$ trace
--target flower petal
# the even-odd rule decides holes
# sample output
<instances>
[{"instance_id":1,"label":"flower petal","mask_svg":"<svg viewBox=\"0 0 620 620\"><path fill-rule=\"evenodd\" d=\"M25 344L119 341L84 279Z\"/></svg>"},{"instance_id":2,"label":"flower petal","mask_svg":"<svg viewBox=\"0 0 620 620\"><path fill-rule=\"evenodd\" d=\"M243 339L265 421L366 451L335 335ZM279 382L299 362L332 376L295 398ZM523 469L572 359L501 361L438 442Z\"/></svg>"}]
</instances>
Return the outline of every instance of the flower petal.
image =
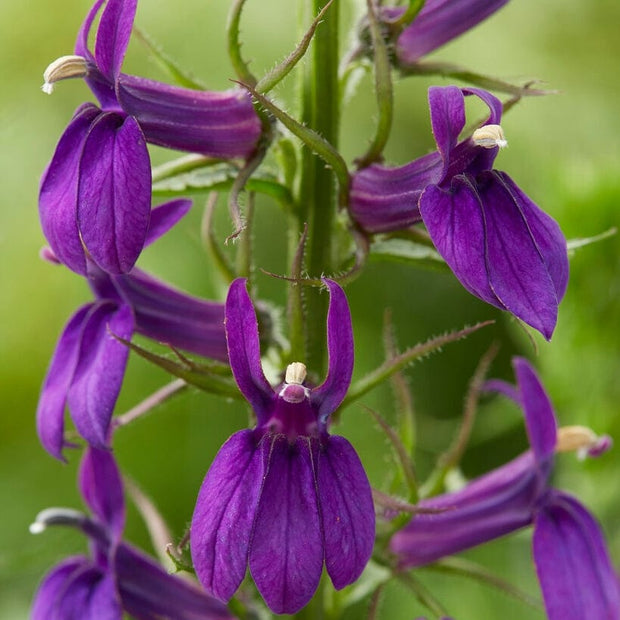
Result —
<instances>
[{"instance_id":1,"label":"flower petal","mask_svg":"<svg viewBox=\"0 0 620 620\"><path fill-rule=\"evenodd\" d=\"M74 374L78 359L82 334L87 317L93 308L93 304L88 304L83 306L73 315L60 336L45 379L39 401L36 416L37 433L44 448L54 457L63 460L62 449L64 445L64 411L68 393Z\"/></svg>"},{"instance_id":2,"label":"flower petal","mask_svg":"<svg viewBox=\"0 0 620 620\"><path fill-rule=\"evenodd\" d=\"M91 591L88 602L88 609L84 615L80 616L80 620L122 620L123 616L123 612L119 594L116 587L115 578L113 574L107 573L102 576Z\"/></svg>"},{"instance_id":3,"label":"flower petal","mask_svg":"<svg viewBox=\"0 0 620 620\"><path fill-rule=\"evenodd\" d=\"M136 331L156 341L228 363L228 356L224 324L224 304L209 301L189 295L137 269L133 269L130 274L114 277L115 286L121 295L132 308L134 313Z\"/></svg>"},{"instance_id":4,"label":"flower petal","mask_svg":"<svg viewBox=\"0 0 620 620\"><path fill-rule=\"evenodd\" d=\"M91 53L88 47L88 40L93 23L99 10L106 0L96 0L86 17L79 30L74 50L75 54L83 57L89 60L93 63L95 62L94 57Z\"/></svg>"},{"instance_id":5,"label":"flower petal","mask_svg":"<svg viewBox=\"0 0 620 620\"><path fill-rule=\"evenodd\" d=\"M487 270L485 240L487 232L484 210L475 187L466 176L460 176L453 182L451 190L446 191L434 185L427 187L420 198L420 210L425 225L435 246L460 282L468 291L487 302L502 309L506 309L491 289Z\"/></svg>"},{"instance_id":6,"label":"flower petal","mask_svg":"<svg viewBox=\"0 0 620 620\"><path fill-rule=\"evenodd\" d=\"M360 170L352 175L350 198L350 211L353 218L366 230L372 232L385 232L405 228L419 222L421 218L418 207L418 201L422 191L429 184L439 182L442 173L443 163L439 152L433 152L401 167L389 168L376 164Z\"/></svg>"},{"instance_id":7,"label":"flower petal","mask_svg":"<svg viewBox=\"0 0 620 620\"><path fill-rule=\"evenodd\" d=\"M456 147L458 138L465 126L465 115L464 96L462 90L454 85L445 87L431 87L428 91L428 96L431 119L432 130L437 146L446 166L449 161L452 150Z\"/></svg>"},{"instance_id":8,"label":"flower petal","mask_svg":"<svg viewBox=\"0 0 620 620\"><path fill-rule=\"evenodd\" d=\"M249 402L257 417L259 426L266 422L270 415L272 404L276 396L272 388L263 373L260 355L260 345L257 320L255 311L246 289L246 279L239 278L233 281L230 286L225 305L225 326L229 358L232 371L240 391Z\"/></svg>"},{"instance_id":9,"label":"flower petal","mask_svg":"<svg viewBox=\"0 0 620 620\"><path fill-rule=\"evenodd\" d=\"M319 584L323 563L323 542L313 462L316 454L309 439L300 437L291 445L285 436L276 436L271 444L269 470L266 475L256 519L249 556L250 571L257 587L270 609L275 613L295 613L309 602Z\"/></svg>"},{"instance_id":10,"label":"flower petal","mask_svg":"<svg viewBox=\"0 0 620 620\"><path fill-rule=\"evenodd\" d=\"M114 536L116 542L120 541L125 521L125 506L123 490L123 483L116 463L110 451L88 447L85 452L80 466L78 479L80 491L86 503L96 516Z\"/></svg>"},{"instance_id":11,"label":"flower petal","mask_svg":"<svg viewBox=\"0 0 620 620\"><path fill-rule=\"evenodd\" d=\"M191 524L191 549L194 568L199 579L208 592L223 600L229 600L240 585L246 572L249 545L267 463L264 453L269 447L262 444L257 448L253 430L243 430L231 436L218 453L205 478L199 493Z\"/></svg>"},{"instance_id":12,"label":"flower petal","mask_svg":"<svg viewBox=\"0 0 620 620\"><path fill-rule=\"evenodd\" d=\"M373 549L375 533L375 514L370 485L360 460L351 444L344 437L332 436L327 439L326 446L320 450L318 462L318 485L325 544L325 561L326 567L335 588L340 589L353 582L360 576L370 557Z\"/></svg>"},{"instance_id":13,"label":"flower petal","mask_svg":"<svg viewBox=\"0 0 620 620\"><path fill-rule=\"evenodd\" d=\"M138 618L168 618L176 620L232 620L232 616L222 603L209 596L197 586L186 580L168 573L152 559L134 548L122 543L116 551L115 569L120 595L124 608L129 614Z\"/></svg>"},{"instance_id":14,"label":"flower petal","mask_svg":"<svg viewBox=\"0 0 620 620\"><path fill-rule=\"evenodd\" d=\"M350 312L345 294L341 287L334 281L324 278L323 281L328 288L330 295L330 300L327 319L327 332L329 365L327 377L323 383L311 392L311 402L317 411L319 422L324 423L330 414L336 410L344 398L349 387L353 370L354 358L354 348L353 335Z\"/></svg>"},{"instance_id":15,"label":"flower petal","mask_svg":"<svg viewBox=\"0 0 620 620\"><path fill-rule=\"evenodd\" d=\"M523 408L528 435L531 447L536 459L540 463L547 461L553 457L557 439L557 428L555 416L552 404L540 380L531 364L525 358L515 357L512 362L517 381L521 404Z\"/></svg>"},{"instance_id":16,"label":"flower petal","mask_svg":"<svg viewBox=\"0 0 620 620\"><path fill-rule=\"evenodd\" d=\"M397 56L401 64L410 65L415 63L425 55L464 33L488 17L509 1L507 0L427 0L420 12L414 20L399 36L397 44Z\"/></svg>"},{"instance_id":17,"label":"flower petal","mask_svg":"<svg viewBox=\"0 0 620 620\"><path fill-rule=\"evenodd\" d=\"M483 207L486 224L486 255L490 286L501 303L513 314L541 332L547 339L551 338L557 319L559 300L554 282L551 277L546 258L538 244L532 230L538 221L530 220L529 216L535 209L539 218L551 219L543 213L523 194L513 192L513 184L506 184L500 173L491 170L476 177L476 189ZM557 248L557 254L565 253L565 243L558 230L562 242ZM558 255L555 261L561 261Z\"/></svg>"},{"instance_id":18,"label":"flower petal","mask_svg":"<svg viewBox=\"0 0 620 620\"><path fill-rule=\"evenodd\" d=\"M68 403L71 416L80 435L92 445L99 448L106 448L108 440L108 430L111 417L122 383L129 349L114 338L113 334L127 340L131 338L133 330L133 317L129 306L103 302L97 305L89 316L83 330L78 361L71 387L68 394Z\"/></svg>"},{"instance_id":19,"label":"flower petal","mask_svg":"<svg viewBox=\"0 0 620 620\"><path fill-rule=\"evenodd\" d=\"M596 522L586 509L572 497L561 492L554 492L536 517L533 542L534 559L544 598L546 610L550 620L580 620L587 618L615 619L620 617L620 590L618 578L613 569L601 530Z\"/></svg>"},{"instance_id":20,"label":"flower petal","mask_svg":"<svg viewBox=\"0 0 620 620\"><path fill-rule=\"evenodd\" d=\"M67 584L71 582L72 576L79 574L85 568L90 567L90 561L84 555L68 558L56 566L46 574L39 586L35 595L31 612L31 620L62 620L55 612L57 601L62 595L66 588Z\"/></svg>"},{"instance_id":21,"label":"flower petal","mask_svg":"<svg viewBox=\"0 0 620 620\"><path fill-rule=\"evenodd\" d=\"M103 269L111 273L126 273L132 268L144 245L148 228L151 205L151 179L150 160L143 134L135 120L129 117L125 118L115 113L104 113L94 122L86 139L80 165L78 191L78 224L83 242L95 262Z\"/></svg>"},{"instance_id":22,"label":"flower petal","mask_svg":"<svg viewBox=\"0 0 620 620\"><path fill-rule=\"evenodd\" d=\"M158 239L176 225L176 223L186 215L192 206L192 201L187 199L176 199L158 206L151 210L149 225L144 245L146 247Z\"/></svg>"},{"instance_id":23,"label":"flower petal","mask_svg":"<svg viewBox=\"0 0 620 620\"><path fill-rule=\"evenodd\" d=\"M95 56L99 70L110 82L114 82L119 75L131 34L137 6L137 0L108 0L101 17L97 33L95 48Z\"/></svg>"},{"instance_id":24,"label":"flower petal","mask_svg":"<svg viewBox=\"0 0 620 620\"><path fill-rule=\"evenodd\" d=\"M463 89L454 86L429 88L428 94L432 128L435 139L444 164L442 179L442 187L449 185L452 178L457 175L465 173L476 174L483 171L491 169L499 148L488 149L477 146L469 139L458 142L459 137L465 126L465 96L474 95L481 99L489 109L489 116L483 124L499 124L501 120L502 108L501 101L487 91L473 88Z\"/></svg>"},{"instance_id":25,"label":"flower petal","mask_svg":"<svg viewBox=\"0 0 620 620\"><path fill-rule=\"evenodd\" d=\"M261 133L261 124L252 104L251 98L247 92L237 89L217 92L192 90L169 85L159 82L121 73L117 86L118 99L124 111L135 118L140 125L148 142L169 148L224 158L247 157L254 151Z\"/></svg>"},{"instance_id":26,"label":"flower petal","mask_svg":"<svg viewBox=\"0 0 620 620\"><path fill-rule=\"evenodd\" d=\"M399 557L399 565L403 567L421 566L492 540L530 524L541 498L546 492L546 477L541 476L540 469L530 451L503 466L470 482L460 491L444 494L419 502L419 507L441 510L434 514L417 514L410 523L392 537L390 544L390 550Z\"/></svg>"},{"instance_id":27,"label":"flower petal","mask_svg":"<svg viewBox=\"0 0 620 620\"><path fill-rule=\"evenodd\" d=\"M532 235L538 247L554 285L558 303L564 297L568 283L569 267L565 237L556 221L544 212L527 196L521 190L505 172L494 171L494 175L501 180L506 188L515 199L530 229Z\"/></svg>"},{"instance_id":28,"label":"flower petal","mask_svg":"<svg viewBox=\"0 0 620 620\"><path fill-rule=\"evenodd\" d=\"M79 166L85 141L91 125L102 112L93 104L85 104L77 109L71 121L59 141L52 159L41 180L39 199L39 213L43 232L57 258L70 269L82 275L86 274L85 252L79 234L77 218L77 201Z\"/></svg>"},{"instance_id":29,"label":"flower petal","mask_svg":"<svg viewBox=\"0 0 620 620\"><path fill-rule=\"evenodd\" d=\"M65 589L58 598L53 612L58 620L97 620L101 618L105 620L122 620L122 611L119 602L116 598L103 598L97 594L100 586L104 588L104 592L109 592L109 582L102 570L94 566L85 566L82 570L74 572L65 584ZM90 604L93 597L99 605L98 609L94 610Z\"/></svg>"}]
</instances>

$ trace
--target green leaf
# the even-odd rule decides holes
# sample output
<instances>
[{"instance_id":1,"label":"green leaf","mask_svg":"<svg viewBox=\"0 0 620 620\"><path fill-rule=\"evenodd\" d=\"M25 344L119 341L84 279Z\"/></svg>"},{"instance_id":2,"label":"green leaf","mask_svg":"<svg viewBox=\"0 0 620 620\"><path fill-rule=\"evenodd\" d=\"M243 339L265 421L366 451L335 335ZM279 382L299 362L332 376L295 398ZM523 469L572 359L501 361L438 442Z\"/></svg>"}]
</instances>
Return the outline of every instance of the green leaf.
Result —
<instances>
[{"instance_id":1,"label":"green leaf","mask_svg":"<svg viewBox=\"0 0 620 620\"><path fill-rule=\"evenodd\" d=\"M239 169L234 165L227 163L219 163L208 167L200 168L169 177L153 184L153 194L159 196L174 196L224 190L230 189L239 173ZM292 196L289 189L280 183L274 174L266 171L258 171L246 182L246 190L252 191L270 196L283 205L289 205L292 201Z\"/></svg>"},{"instance_id":2,"label":"green leaf","mask_svg":"<svg viewBox=\"0 0 620 620\"><path fill-rule=\"evenodd\" d=\"M371 245L370 252L370 258L376 260L399 262L409 264L417 267L442 271L447 272L449 268L445 261L435 249L419 243L404 239L395 238L375 242Z\"/></svg>"},{"instance_id":3,"label":"green leaf","mask_svg":"<svg viewBox=\"0 0 620 620\"><path fill-rule=\"evenodd\" d=\"M417 62L411 65L402 65L398 67L403 76L416 75L431 75L454 79L489 90L506 93L517 97L530 96L541 96L553 94L558 94L558 90L549 90L532 87L540 81L531 80L522 85L514 84L493 76L477 73L459 65L441 62Z\"/></svg>"},{"instance_id":4,"label":"green leaf","mask_svg":"<svg viewBox=\"0 0 620 620\"><path fill-rule=\"evenodd\" d=\"M181 378L190 384L204 391L230 398L242 399L242 396L233 380L225 375L230 375L230 370L227 366L214 362L208 365L202 364L189 359L174 351L177 356L177 360L152 352L136 344L116 336L113 336L119 341L140 356L177 377Z\"/></svg>"}]
</instances>

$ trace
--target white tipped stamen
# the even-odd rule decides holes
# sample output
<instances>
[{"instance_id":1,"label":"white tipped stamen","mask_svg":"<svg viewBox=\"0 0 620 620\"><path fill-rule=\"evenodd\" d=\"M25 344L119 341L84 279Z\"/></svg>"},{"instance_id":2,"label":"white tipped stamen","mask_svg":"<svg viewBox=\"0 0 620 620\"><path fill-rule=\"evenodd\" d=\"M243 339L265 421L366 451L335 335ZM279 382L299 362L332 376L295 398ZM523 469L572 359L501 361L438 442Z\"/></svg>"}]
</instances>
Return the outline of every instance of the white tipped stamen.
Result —
<instances>
[{"instance_id":1,"label":"white tipped stamen","mask_svg":"<svg viewBox=\"0 0 620 620\"><path fill-rule=\"evenodd\" d=\"M32 534L39 534L43 532L46 528L46 524L39 522L35 522L29 525L29 532Z\"/></svg>"},{"instance_id":2,"label":"white tipped stamen","mask_svg":"<svg viewBox=\"0 0 620 620\"><path fill-rule=\"evenodd\" d=\"M285 384L291 384L302 385L305 380L307 374L306 367L303 363L299 362L293 362L287 366L285 377Z\"/></svg>"},{"instance_id":3,"label":"white tipped stamen","mask_svg":"<svg viewBox=\"0 0 620 620\"><path fill-rule=\"evenodd\" d=\"M85 515L77 510L66 508L47 508L37 514L34 521L29 527L30 533L35 534L43 533L49 525L59 525L78 526L83 523L87 519Z\"/></svg>"},{"instance_id":4,"label":"white tipped stamen","mask_svg":"<svg viewBox=\"0 0 620 620\"><path fill-rule=\"evenodd\" d=\"M505 138L501 125L486 125L475 130L472 135L472 139L475 144L484 148L496 148L494 147L504 148L509 144Z\"/></svg>"},{"instance_id":5,"label":"white tipped stamen","mask_svg":"<svg viewBox=\"0 0 620 620\"><path fill-rule=\"evenodd\" d=\"M73 78L85 78L88 74L88 65L86 59L80 56L74 55L67 55L59 58L52 62L46 69L43 75L44 79L44 83L41 88L47 94L52 94L55 83L61 80Z\"/></svg>"},{"instance_id":6,"label":"white tipped stamen","mask_svg":"<svg viewBox=\"0 0 620 620\"><path fill-rule=\"evenodd\" d=\"M591 429L581 426L566 426L558 429L557 434L556 452L576 452L581 460L587 456L589 450L597 446L599 438Z\"/></svg>"}]
</instances>

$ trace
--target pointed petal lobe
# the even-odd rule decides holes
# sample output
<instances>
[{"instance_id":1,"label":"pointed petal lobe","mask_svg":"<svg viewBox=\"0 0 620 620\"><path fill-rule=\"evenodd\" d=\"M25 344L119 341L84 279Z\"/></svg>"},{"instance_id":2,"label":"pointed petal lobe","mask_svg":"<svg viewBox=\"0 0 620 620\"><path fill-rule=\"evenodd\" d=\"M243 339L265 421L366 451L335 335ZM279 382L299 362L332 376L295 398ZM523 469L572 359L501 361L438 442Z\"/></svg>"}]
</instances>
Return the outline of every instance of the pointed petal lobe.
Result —
<instances>
[{"instance_id":1,"label":"pointed petal lobe","mask_svg":"<svg viewBox=\"0 0 620 620\"><path fill-rule=\"evenodd\" d=\"M263 373L260 355L260 344L256 314L250 298L246 289L246 279L239 278L233 281L230 286L226 301L225 320L226 336L231 369L241 392L251 405L258 418L258 426L266 422L269 416L272 403L276 396L272 388Z\"/></svg>"},{"instance_id":2,"label":"pointed petal lobe","mask_svg":"<svg viewBox=\"0 0 620 620\"><path fill-rule=\"evenodd\" d=\"M314 469L315 451L308 438L300 437L291 445L285 436L276 436L273 440L268 472L266 476L256 520L249 557L250 570L255 584L272 612L293 614L308 603L319 584L323 563L323 543Z\"/></svg>"},{"instance_id":3,"label":"pointed petal lobe","mask_svg":"<svg viewBox=\"0 0 620 620\"><path fill-rule=\"evenodd\" d=\"M130 38L138 0L108 0L102 14L97 33L95 48L95 57L99 71L111 82L115 81L119 74Z\"/></svg>"},{"instance_id":4,"label":"pointed petal lobe","mask_svg":"<svg viewBox=\"0 0 620 620\"><path fill-rule=\"evenodd\" d=\"M328 573L336 589L340 589L353 582L360 576L372 553L375 535L375 514L370 485L359 458L350 443L342 437L332 436L327 439L326 446L320 450L318 465L318 484L325 542L325 562Z\"/></svg>"},{"instance_id":5,"label":"pointed petal lobe","mask_svg":"<svg viewBox=\"0 0 620 620\"><path fill-rule=\"evenodd\" d=\"M534 558L548 616L552 620L581 620L587 618L596 618L613 620L620 617L620 589L618 579L612 566L600 527L584 507L573 498L561 492L553 492L549 500L536 517L533 542Z\"/></svg>"},{"instance_id":6,"label":"pointed petal lobe","mask_svg":"<svg viewBox=\"0 0 620 620\"><path fill-rule=\"evenodd\" d=\"M557 428L555 416L552 404L539 378L530 363L524 358L517 357L512 360L525 419L527 432L532 450L538 462L543 463L553 457L557 439Z\"/></svg>"},{"instance_id":7,"label":"pointed petal lobe","mask_svg":"<svg viewBox=\"0 0 620 620\"><path fill-rule=\"evenodd\" d=\"M70 269L82 275L86 275L86 267L84 251L78 228L77 207L79 168L85 141L91 125L102 112L93 104L85 104L78 109L59 141L52 159L41 180L39 199L39 213L43 232L57 258Z\"/></svg>"},{"instance_id":8,"label":"pointed petal lobe","mask_svg":"<svg viewBox=\"0 0 620 620\"><path fill-rule=\"evenodd\" d=\"M158 206L151 211L149 225L144 245L146 247L158 239L171 229L180 220L187 214L190 209L192 204L191 200L185 199L176 199Z\"/></svg>"},{"instance_id":9,"label":"pointed petal lobe","mask_svg":"<svg viewBox=\"0 0 620 620\"><path fill-rule=\"evenodd\" d=\"M103 449L107 446L109 425L112 414L123 380L128 354L128 348L115 339L113 334L127 340L131 338L133 330L133 317L129 306L103 302L95 307L83 329L79 358L68 397L68 403L71 416L78 431L91 445Z\"/></svg>"},{"instance_id":10,"label":"pointed petal lobe","mask_svg":"<svg viewBox=\"0 0 620 620\"><path fill-rule=\"evenodd\" d=\"M53 456L64 461L62 454L64 427L64 411L68 393L79 357L80 346L84 325L88 315L93 308L93 304L87 304L79 309L72 317L63 331L58 342L47 373L39 400L36 417L37 433L44 448Z\"/></svg>"},{"instance_id":11,"label":"pointed petal lobe","mask_svg":"<svg viewBox=\"0 0 620 620\"><path fill-rule=\"evenodd\" d=\"M551 338L557 319L559 299L546 262L536 241L522 207L520 197L512 193L511 189L495 171L480 174L476 180L477 191L483 206L487 225L485 243L490 286L497 297L509 311L542 333L547 339Z\"/></svg>"},{"instance_id":12,"label":"pointed petal lobe","mask_svg":"<svg viewBox=\"0 0 620 620\"><path fill-rule=\"evenodd\" d=\"M31 620L61 620L55 612L57 602L60 598L66 587L67 583L70 583L72 576L79 574L84 568L90 565L89 561L85 556L70 557L63 561L46 574L39 586L35 595L31 612Z\"/></svg>"},{"instance_id":13,"label":"pointed petal lobe","mask_svg":"<svg viewBox=\"0 0 620 620\"><path fill-rule=\"evenodd\" d=\"M80 167L78 191L78 223L83 242L95 262L107 272L116 274L128 272L134 265L144 245L149 223L151 204L151 179L150 160L143 134L135 120L129 116L125 118L115 113L103 113L93 124L85 142Z\"/></svg>"},{"instance_id":14,"label":"pointed petal lobe","mask_svg":"<svg viewBox=\"0 0 620 620\"><path fill-rule=\"evenodd\" d=\"M114 458L109 451L88 447L84 453L79 472L79 485L80 491L86 503L92 511L106 528L113 533L116 542L120 541L125 521L125 508L122 479Z\"/></svg>"},{"instance_id":15,"label":"pointed petal lobe","mask_svg":"<svg viewBox=\"0 0 620 620\"><path fill-rule=\"evenodd\" d=\"M256 447L253 430L244 430L233 435L220 449L205 478L199 493L191 524L191 549L193 562L198 578L209 593L223 600L229 600L239 586L246 572L249 546L267 460L263 453L269 446Z\"/></svg>"},{"instance_id":16,"label":"pointed petal lobe","mask_svg":"<svg viewBox=\"0 0 620 620\"><path fill-rule=\"evenodd\" d=\"M434 185L427 187L420 199L420 211L426 227L436 248L464 287L473 294L490 304L505 310L505 307L490 288L486 260L485 239L487 232L484 211L475 188L465 176L455 179L451 190L445 191Z\"/></svg>"},{"instance_id":17,"label":"pointed petal lobe","mask_svg":"<svg viewBox=\"0 0 620 620\"><path fill-rule=\"evenodd\" d=\"M330 292L330 301L327 319L327 332L329 364L327 377L323 383L311 392L311 402L316 406L320 423L325 422L329 415L336 410L344 398L351 382L354 360L354 350L353 335L350 312L345 294L341 287L335 282L328 279L323 279Z\"/></svg>"}]
</instances>

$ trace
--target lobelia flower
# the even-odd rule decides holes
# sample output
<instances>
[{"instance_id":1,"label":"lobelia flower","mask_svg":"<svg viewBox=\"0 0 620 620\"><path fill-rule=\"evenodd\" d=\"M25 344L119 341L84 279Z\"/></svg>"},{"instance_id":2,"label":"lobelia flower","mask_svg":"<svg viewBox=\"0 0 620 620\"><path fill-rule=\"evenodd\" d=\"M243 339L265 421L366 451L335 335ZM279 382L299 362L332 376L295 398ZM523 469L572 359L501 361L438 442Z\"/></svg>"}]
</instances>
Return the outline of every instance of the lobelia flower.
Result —
<instances>
[{"instance_id":1,"label":"lobelia flower","mask_svg":"<svg viewBox=\"0 0 620 620\"><path fill-rule=\"evenodd\" d=\"M205 356L224 361L228 360L224 329L224 305L190 296L137 269L125 275L109 275L87 259L87 279L95 296L95 301L82 306L70 319L59 339L44 382L37 410L37 431L42 445L52 456L64 460L62 450L67 444L64 439L64 409L67 404L77 431L92 445L103 449L108 443L108 431L112 414L123 380L129 349L114 336L130 341L134 331L161 342ZM175 200L154 209L145 243L150 244L162 235L186 213L191 204L189 200Z\"/></svg>"},{"instance_id":2,"label":"lobelia flower","mask_svg":"<svg viewBox=\"0 0 620 620\"><path fill-rule=\"evenodd\" d=\"M608 437L598 438L588 429L581 427L568 427L557 430L553 408L534 370L524 358L514 358L513 363L518 384L516 389L499 381L490 382L489 386L516 400L523 410L531 449L503 466L468 483L463 489L420 501L420 507L446 510L438 513L416 515L408 525L392 537L390 547L402 568L425 565L447 555L456 553L533 524L533 554L548 616L552 620L581 620L585 618L620 619L620 587L606 548L602 532L594 519L575 498L548 485L555 451L581 450L582 454L597 456L611 445Z\"/></svg>"},{"instance_id":3,"label":"lobelia flower","mask_svg":"<svg viewBox=\"0 0 620 620\"><path fill-rule=\"evenodd\" d=\"M395 49L397 66L404 67L413 65L423 57L429 53L461 35L483 21L506 4L509 0L426 0L422 9L410 25L404 28L397 38ZM384 7L381 14L390 21L394 21L400 17L405 9L396 7Z\"/></svg>"},{"instance_id":4,"label":"lobelia flower","mask_svg":"<svg viewBox=\"0 0 620 620\"><path fill-rule=\"evenodd\" d=\"M135 619L150 620L157 618L175 620L232 620L232 616L223 604L209 596L190 582L169 574L158 564L145 554L122 541L125 518L125 509L122 482L117 466L111 453L90 447L85 450L79 473L79 490L92 513L92 517L71 509L52 508L42 511L30 527L31 533L39 533L51 525L73 526L86 534L91 544L91 556L72 556L60 563L45 576L36 593L31 614L31 620L122 620L124 611Z\"/></svg>"},{"instance_id":5,"label":"lobelia flower","mask_svg":"<svg viewBox=\"0 0 620 620\"><path fill-rule=\"evenodd\" d=\"M261 595L274 613L294 613L308 603L318 586L324 564L335 588L340 589L356 580L366 565L373 549L375 518L370 487L361 463L351 444L344 438L327 434L329 418L341 403L350 383L353 365L353 341L350 315L344 292L334 281L324 279L331 295L327 323L329 368L326 380L315 389L304 386L306 367L298 362L288 365L284 382L275 391L264 376L261 364L256 316L243 279L237 279L231 285L226 302L226 330L230 363L236 383L256 414L257 424L254 429L240 431L231 436L218 453L201 487L191 525L191 552L197 576L208 592L223 600L230 599L244 578L247 565Z\"/></svg>"},{"instance_id":6,"label":"lobelia flower","mask_svg":"<svg viewBox=\"0 0 620 620\"><path fill-rule=\"evenodd\" d=\"M147 142L173 149L188 151L221 158L247 157L254 149L261 133L261 126L248 94L239 90L208 92L181 88L121 73L121 67L129 41L138 0L108 0L98 25L94 54L88 49L88 37L95 18L105 0L97 0L79 31L74 56L62 57L50 65L45 74L44 91L51 92L54 82L71 77L84 77L101 105L101 109L89 102L78 108L58 144L53 157L41 180L39 207L43 231L51 247L63 263L84 276L87 269L82 246L86 247L93 261L103 270L116 274L129 272L142 249L148 227L151 201L151 173Z\"/></svg>"},{"instance_id":7,"label":"lobelia flower","mask_svg":"<svg viewBox=\"0 0 620 620\"><path fill-rule=\"evenodd\" d=\"M565 240L556 222L528 198L506 173L491 169L500 146L507 145L500 126L502 107L498 99L484 90L449 86L429 88L431 123L438 150L401 167L391 168L376 164L355 173L352 179L350 213L361 227L372 233L398 230L423 221L435 246L455 275L467 290L484 301L511 313L542 333L549 340L557 322L558 305L565 293L568 281L568 260ZM489 108L490 116L472 136L460 142L458 138L465 125L465 96L469 95L479 97Z\"/></svg>"}]
</instances>

